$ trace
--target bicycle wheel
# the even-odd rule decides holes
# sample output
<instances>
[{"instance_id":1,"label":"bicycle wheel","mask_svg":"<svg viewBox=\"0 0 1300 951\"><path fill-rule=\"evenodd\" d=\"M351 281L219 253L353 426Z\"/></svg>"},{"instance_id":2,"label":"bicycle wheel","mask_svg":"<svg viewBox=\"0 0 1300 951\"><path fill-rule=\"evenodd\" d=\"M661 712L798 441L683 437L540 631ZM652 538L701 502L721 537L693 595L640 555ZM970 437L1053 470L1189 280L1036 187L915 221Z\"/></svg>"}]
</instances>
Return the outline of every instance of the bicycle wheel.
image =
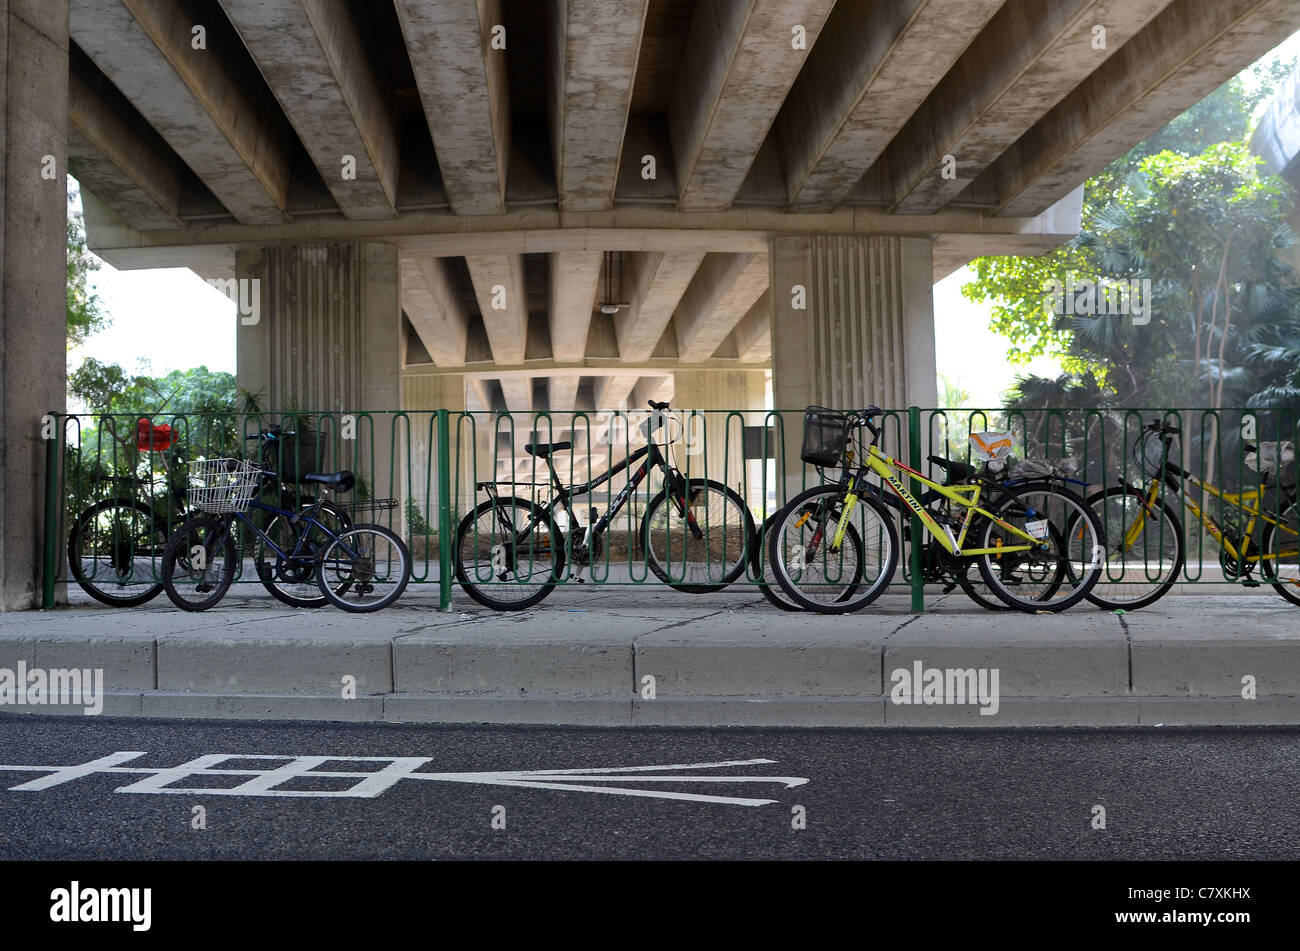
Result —
<instances>
[{"instance_id":1,"label":"bicycle wheel","mask_svg":"<svg viewBox=\"0 0 1300 951\"><path fill-rule=\"evenodd\" d=\"M411 575L411 559L408 549L399 536L383 526L372 524L359 524L347 529L324 547L317 575L319 590L336 607L349 612L362 613L377 611L393 603L405 591Z\"/></svg>"},{"instance_id":2,"label":"bicycle wheel","mask_svg":"<svg viewBox=\"0 0 1300 951\"><path fill-rule=\"evenodd\" d=\"M1279 525L1267 524L1262 537L1262 572L1264 576L1281 596L1292 604L1300 605L1300 506L1293 502L1284 506L1278 516Z\"/></svg>"},{"instance_id":3,"label":"bicycle wheel","mask_svg":"<svg viewBox=\"0 0 1300 951\"><path fill-rule=\"evenodd\" d=\"M956 571L956 580L965 595L979 606L990 611L1006 611L1008 606L1000 602L984 581L976 558L962 559Z\"/></svg>"},{"instance_id":4,"label":"bicycle wheel","mask_svg":"<svg viewBox=\"0 0 1300 951\"><path fill-rule=\"evenodd\" d=\"M1022 535L1008 531L1003 524L1010 525L1045 544L1032 550L978 555L977 560L986 584L1007 605L1027 612L1060 612L1083 599L1097 583L1105 555L1099 517L1077 494L1051 483L1037 483L1004 490L1006 494L991 511L995 518L985 523L976 547L994 549L1027 545ZM1071 558L1076 555L1080 560L1076 565Z\"/></svg>"},{"instance_id":5,"label":"bicycle wheel","mask_svg":"<svg viewBox=\"0 0 1300 951\"><path fill-rule=\"evenodd\" d=\"M185 611L202 611L218 603L230 588L236 573L238 562L229 520L199 515L184 522L170 537L163 554L161 574L163 585L171 602Z\"/></svg>"},{"instance_id":6,"label":"bicycle wheel","mask_svg":"<svg viewBox=\"0 0 1300 951\"><path fill-rule=\"evenodd\" d=\"M523 610L539 602L549 595L562 575L564 566L564 540L550 512L528 499L507 497L484 501L462 519L455 538L456 576L464 591L481 604L495 610Z\"/></svg>"},{"instance_id":7,"label":"bicycle wheel","mask_svg":"<svg viewBox=\"0 0 1300 951\"><path fill-rule=\"evenodd\" d=\"M1098 514L1105 542L1106 558L1097 584L1086 596L1089 601L1104 609L1134 610L1150 605L1165 595L1176 582L1184 564L1185 554L1182 524L1176 512L1161 499L1149 506L1143 490L1125 486L1117 486L1094 493L1087 498L1087 505ZM1072 528L1069 534L1071 546L1079 543L1078 532ZM1071 561L1081 560L1081 552L1073 552Z\"/></svg>"},{"instance_id":8,"label":"bicycle wheel","mask_svg":"<svg viewBox=\"0 0 1300 951\"><path fill-rule=\"evenodd\" d=\"M751 556L756 534L751 513L740 495L725 485L712 480L690 479L684 497L670 499L668 486L650 501L642 521L641 532L648 567L655 576L676 590L688 593L707 593L721 590L741 576Z\"/></svg>"},{"instance_id":9,"label":"bicycle wheel","mask_svg":"<svg viewBox=\"0 0 1300 951\"><path fill-rule=\"evenodd\" d=\"M783 611L803 611L803 607L791 600L777 580L771 566L771 562L767 555L767 541L769 531L776 518L775 514L765 520L752 560L752 571L755 577L761 579L758 583L758 588L766 600L774 606ZM855 553L852 557L857 563L861 563L862 543L856 528L851 523L847 528L845 544L851 547ZM843 597L847 598L852 596L855 586L850 586L845 589Z\"/></svg>"},{"instance_id":10,"label":"bicycle wheel","mask_svg":"<svg viewBox=\"0 0 1300 951\"><path fill-rule=\"evenodd\" d=\"M839 614L857 610L875 600L887 588L898 565L899 545L892 515L882 504L869 496L858 499L850 515L850 524L857 536L856 542L846 530L846 542L833 552L831 544L843 511L844 501L840 487L825 484L807 490L794 497L777 515L768 540L768 559L779 585L796 604L817 613Z\"/></svg>"},{"instance_id":11,"label":"bicycle wheel","mask_svg":"<svg viewBox=\"0 0 1300 951\"><path fill-rule=\"evenodd\" d=\"M319 525L310 525L305 553L311 557L299 561L283 558L259 536L256 540L254 562L258 579L275 598L290 606L306 608L320 608L330 601L319 592L317 565L325 547L332 539ZM263 528L263 532L282 552L292 553L298 542L298 530L285 515L274 515ZM352 526L349 516L335 504L325 501L316 517L318 522L337 536ZM304 506L304 510L312 508L314 502Z\"/></svg>"},{"instance_id":12,"label":"bicycle wheel","mask_svg":"<svg viewBox=\"0 0 1300 951\"><path fill-rule=\"evenodd\" d=\"M73 525L68 536L67 556L71 577L93 598L109 606L130 607L146 603L162 592L163 586L157 579L158 561L167 541L165 529L151 507L137 499L115 498L102 501L84 510Z\"/></svg>"}]
</instances>

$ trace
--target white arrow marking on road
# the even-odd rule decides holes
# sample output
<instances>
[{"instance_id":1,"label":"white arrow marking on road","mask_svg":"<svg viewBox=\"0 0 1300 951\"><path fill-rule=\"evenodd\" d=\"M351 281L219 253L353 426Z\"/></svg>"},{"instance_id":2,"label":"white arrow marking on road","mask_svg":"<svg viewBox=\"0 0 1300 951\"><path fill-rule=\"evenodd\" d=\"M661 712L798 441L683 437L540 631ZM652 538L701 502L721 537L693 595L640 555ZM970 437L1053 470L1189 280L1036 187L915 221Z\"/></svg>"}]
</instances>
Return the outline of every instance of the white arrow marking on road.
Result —
<instances>
[{"instance_id":1,"label":"white arrow marking on road","mask_svg":"<svg viewBox=\"0 0 1300 951\"><path fill-rule=\"evenodd\" d=\"M672 775L668 771L710 769L773 764L776 760L757 759L646 766L433 773L416 771L432 760L426 757L394 757L300 756L257 754L207 754L177 766L150 768L119 765L147 754L130 750L101 757L84 764L68 766L0 765L0 771L41 772L50 774L13 787L9 791L42 791L83 777L101 773L139 775L140 780L114 790L120 793L328 798L374 798L404 779L585 792L601 794L754 806L773 804L776 800L634 788L631 783L750 783L779 784L789 789L809 782L803 777L748 775ZM285 789L284 784L302 778L356 779L348 788L335 790ZM175 787L173 783L208 776L247 776L248 780L231 788ZM329 763L385 763L379 770L359 771L320 770L320 766ZM270 761L265 769L223 768L220 764L230 761ZM588 785L593 783L625 785Z\"/></svg>"}]
</instances>

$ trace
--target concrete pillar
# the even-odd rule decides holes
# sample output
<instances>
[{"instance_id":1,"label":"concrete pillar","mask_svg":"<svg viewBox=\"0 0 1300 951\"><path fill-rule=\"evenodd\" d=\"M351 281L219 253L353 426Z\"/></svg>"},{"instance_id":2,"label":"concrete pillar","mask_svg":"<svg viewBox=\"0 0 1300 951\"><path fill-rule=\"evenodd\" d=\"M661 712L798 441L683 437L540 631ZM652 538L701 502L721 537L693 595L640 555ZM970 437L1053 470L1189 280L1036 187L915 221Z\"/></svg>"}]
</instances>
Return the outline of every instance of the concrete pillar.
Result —
<instances>
[{"instance_id":1,"label":"concrete pillar","mask_svg":"<svg viewBox=\"0 0 1300 951\"><path fill-rule=\"evenodd\" d=\"M42 437L42 416L65 410L66 310L66 179L68 63L68 0L0 0L0 238L0 453L4 483L0 496L0 610L40 608L47 444Z\"/></svg>"},{"instance_id":2,"label":"concrete pillar","mask_svg":"<svg viewBox=\"0 0 1300 951\"><path fill-rule=\"evenodd\" d=\"M792 477L802 472L799 457L803 409L810 403L843 410L862 409L869 405L905 412L907 405L934 407L937 401L933 308L931 240L914 238L809 236L773 239L771 256L773 391L775 409L784 411L786 474ZM884 448L892 455L902 454L904 447L893 441ZM889 440L897 438L891 426ZM906 435L905 417L900 431Z\"/></svg>"},{"instance_id":3,"label":"concrete pillar","mask_svg":"<svg viewBox=\"0 0 1300 951\"><path fill-rule=\"evenodd\" d=\"M240 316L237 339L237 386L256 395L260 406L267 412L316 414L315 424L330 440L329 466L353 469L375 497L401 496L401 466L394 467L394 412L402 407L402 338L399 255L396 247L374 242L326 245L273 246L238 251L235 271L245 300L258 302L255 313ZM348 438L343 425L350 414L355 418L354 438Z\"/></svg>"},{"instance_id":4,"label":"concrete pillar","mask_svg":"<svg viewBox=\"0 0 1300 951\"><path fill-rule=\"evenodd\" d=\"M762 425L765 415L765 370L674 370L673 410L684 415L686 432L677 449L676 465L692 477L704 476L727 484L756 503L761 499L762 474L756 465L747 465L744 454L744 427ZM738 416L729 415L731 410L744 411Z\"/></svg>"},{"instance_id":5,"label":"concrete pillar","mask_svg":"<svg viewBox=\"0 0 1300 951\"><path fill-rule=\"evenodd\" d=\"M417 371L404 373L402 380L402 399L409 431L409 439L405 427L399 431L403 478L404 515L411 515L406 509L413 509L428 527L428 533L417 530L423 527L408 518L405 524L417 576L424 575L427 565L437 561L437 536L439 513L437 434L436 410L445 408L449 414L449 444L448 459L453 521L457 521L474 498L472 444L460 437L469 431L463 424L461 415L466 408L464 376L421 374Z\"/></svg>"}]
</instances>

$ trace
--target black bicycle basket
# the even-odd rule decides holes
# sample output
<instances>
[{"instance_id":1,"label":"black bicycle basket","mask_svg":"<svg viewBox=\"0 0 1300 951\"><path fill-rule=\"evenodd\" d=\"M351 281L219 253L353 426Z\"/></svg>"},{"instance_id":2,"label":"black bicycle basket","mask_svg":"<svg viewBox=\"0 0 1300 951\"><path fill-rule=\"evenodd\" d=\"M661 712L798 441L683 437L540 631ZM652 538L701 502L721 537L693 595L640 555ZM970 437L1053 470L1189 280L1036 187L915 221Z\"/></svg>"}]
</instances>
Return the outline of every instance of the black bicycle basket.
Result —
<instances>
[{"instance_id":1,"label":"black bicycle basket","mask_svg":"<svg viewBox=\"0 0 1300 951\"><path fill-rule=\"evenodd\" d=\"M849 416L823 407L809 406L805 412L801 458L804 463L821 467L834 467L843 464L850 429Z\"/></svg>"},{"instance_id":2,"label":"black bicycle basket","mask_svg":"<svg viewBox=\"0 0 1300 951\"><path fill-rule=\"evenodd\" d=\"M303 483L305 474L322 472L326 447L323 434L312 432L300 433L284 433L278 439L266 441L263 450L263 463L275 471L284 483Z\"/></svg>"}]
</instances>

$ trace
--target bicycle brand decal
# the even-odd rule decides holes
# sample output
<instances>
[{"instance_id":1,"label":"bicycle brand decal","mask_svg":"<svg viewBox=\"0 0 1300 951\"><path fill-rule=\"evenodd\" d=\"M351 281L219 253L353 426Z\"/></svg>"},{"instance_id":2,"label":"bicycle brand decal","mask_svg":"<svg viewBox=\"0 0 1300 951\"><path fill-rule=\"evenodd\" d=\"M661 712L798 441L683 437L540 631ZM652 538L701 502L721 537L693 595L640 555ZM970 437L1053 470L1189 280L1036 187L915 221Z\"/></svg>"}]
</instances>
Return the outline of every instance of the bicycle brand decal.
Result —
<instances>
[{"instance_id":1,"label":"bicycle brand decal","mask_svg":"<svg viewBox=\"0 0 1300 951\"><path fill-rule=\"evenodd\" d=\"M219 796L322 798L375 798L404 780L411 780L583 792L612 795L762 807L779 801L774 799L681 792L662 788L637 788L641 784L718 784L779 785L787 789L807 784L808 778L770 775L676 774L685 771L768 765L778 761L763 758L681 764L567 769L458 772L423 772L432 757L377 757L222 753L206 754L174 767L145 767L121 765L148 755L142 751L119 751L76 765L0 765L0 772L34 772L47 774L12 787L8 791L42 791L86 777L105 774L140 777L134 782L114 790L120 793ZM212 786L205 784L210 776L219 780ZM244 779L233 786L228 781L231 777ZM314 784L330 788L309 788Z\"/></svg>"}]
</instances>

